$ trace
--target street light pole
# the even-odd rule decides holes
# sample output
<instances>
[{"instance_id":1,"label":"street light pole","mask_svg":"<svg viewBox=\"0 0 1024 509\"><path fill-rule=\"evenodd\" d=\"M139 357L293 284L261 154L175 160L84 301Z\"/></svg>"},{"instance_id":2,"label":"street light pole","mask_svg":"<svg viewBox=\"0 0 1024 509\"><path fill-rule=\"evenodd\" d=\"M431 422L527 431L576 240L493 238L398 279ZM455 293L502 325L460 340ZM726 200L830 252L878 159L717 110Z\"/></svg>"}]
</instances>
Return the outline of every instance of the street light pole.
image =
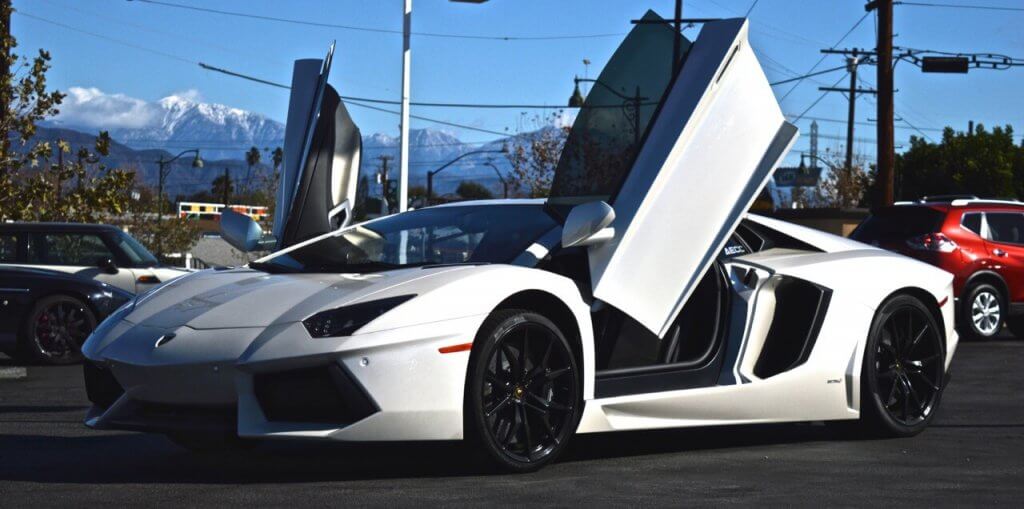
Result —
<instances>
[{"instance_id":1,"label":"street light pole","mask_svg":"<svg viewBox=\"0 0 1024 509\"><path fill-rule=\"evenodd\" d=\"M403 212L407 210L408 202L409 116L410 86L410 72L411 52L410 43L412 0L403 0L404 4L403 15L403 43L400 130L400 163L399 170L398 211Z\"/></svg>"},{"instance_id":2,"label":"street light pole","mask_svg":"<svg viewBox=\"0 0 1024 509\"><path fill-rule=\"evenodd\" d=\"M427 171L427 185L426 202L429 207L433 194L433 180L434 176L458 161L469 156L481 154L487 154L506 153L506 150L502 149L503 150L481 150L469 152L461 155L443 165L435 170Z\"/></svg>"},{"instance_id":3,"label":"street light pole","mask_svg":"<svg viewBox=\"0 0 1024 509\"><path fill-rule=\"evenodd\" d=\"M162 154L157 163L159 168L158 181L157 227L156 229L157 235L157 254L158 258L163 256L162 245L162 230L161 232L163 205L163 192L165 180L172 168L170 164L187 154L194 154L194 158L192 162L192 168L203 168L203 162L200 156L199 149L191 149L183 151L172 158L166 160Z\"/></svg>"}]
</instances>

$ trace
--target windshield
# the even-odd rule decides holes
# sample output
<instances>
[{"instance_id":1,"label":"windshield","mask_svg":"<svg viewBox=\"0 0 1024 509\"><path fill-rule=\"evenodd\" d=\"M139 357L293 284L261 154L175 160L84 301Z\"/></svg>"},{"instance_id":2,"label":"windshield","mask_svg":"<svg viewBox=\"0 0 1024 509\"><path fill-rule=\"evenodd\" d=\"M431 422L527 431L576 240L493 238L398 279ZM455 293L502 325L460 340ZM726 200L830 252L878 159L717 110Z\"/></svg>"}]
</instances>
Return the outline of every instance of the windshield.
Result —
<instances>
[{"instance_id":1,"label":"windshield","mask_svg":"<svg viewBox=\"0 0 1024 509\"><path fill-rule=\"evenodd\" d=\"M543 234L555 227L556 223L541 204L511 205L464 205L421 209L391 216L352 227L297 249L249 265L253 268L270 272L371 272L422 265L469 263L507 263L513 260Z\"/></svg>"},{"instance_id":2,"label":"windshield","mask_svg":"<svg viewBox=\"0 0 1024 509\"><path fill-rule=\"evenodd\" d=\"M596 80L582 80L579 85L589 88L586 98L573 124L557 166L550 196L551 205L570 205L596 200L609 200L632 165L644 136L672 79L674 46L678 40L680 60L688 53L691 43L675 31L668 22L649 10L640 23L635 26L613 55Z\"/></svg>"},{"instance_id":3,"label":"windshield","mask_svg":"<svg viewBox=\"0 0 1024 509\"><path fill-rule=\"evenodd\" d=\"M137 267L152 267L158 264L157 259L143 246L131 236L123 232L119 232L116 238L116 241L119 247L131 260L132 266Z\"/></svg>"}]
</instances>

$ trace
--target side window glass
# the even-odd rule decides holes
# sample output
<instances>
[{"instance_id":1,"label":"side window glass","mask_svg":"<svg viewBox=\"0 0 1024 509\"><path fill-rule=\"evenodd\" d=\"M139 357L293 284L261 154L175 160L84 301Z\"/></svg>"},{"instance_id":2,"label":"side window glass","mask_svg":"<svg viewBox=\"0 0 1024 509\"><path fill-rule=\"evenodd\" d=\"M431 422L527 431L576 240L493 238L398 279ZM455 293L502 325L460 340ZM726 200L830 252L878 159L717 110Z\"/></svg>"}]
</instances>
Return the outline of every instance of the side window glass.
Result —
<instances>
[{"instance_id":1,"label":"side window glass","mask_svg":"<svg viewBox=\"0 0 1024 509\"><path fill-rule=\"evenodd\" d=\"M1024 244L1024 214L1014 213L986 213L986 219L988 226L990 240L1001 243L1016 244Z\"/></svg>"},{"instance_id":2,"label":"side window glass","mask_svg":"<svg viewBox=\"0 0 1024 509\"><path fill-rule=\"evenodd\" d=\"M0 236L0 263L15 263L17 260L17 237L12 234L4 234Z\"/></svg>"},{"instance_id":3,"label":"side window glass","mask_svg":"<svg viewBox=\"0 0 1024 509\"><path fill-rule=\"evenodd\" d=\"M30 253L30 262L48 265L61 265L94 266L100 260L114 257L110 251L99 236L94 234L57 233L53 234L43 234L38 237L38 241Z\"/></svg>"},{"instance_id":4,"label":"side window glass","mask_svg":"<svg viewBox=\"0 0 1024 509\"><path fill-rule=\"evenodd\" d=\"M981 224L982 214L977 212L963 214L961 222L962 227L980 236L982 231Z\"/></svg>"}]
</instances>

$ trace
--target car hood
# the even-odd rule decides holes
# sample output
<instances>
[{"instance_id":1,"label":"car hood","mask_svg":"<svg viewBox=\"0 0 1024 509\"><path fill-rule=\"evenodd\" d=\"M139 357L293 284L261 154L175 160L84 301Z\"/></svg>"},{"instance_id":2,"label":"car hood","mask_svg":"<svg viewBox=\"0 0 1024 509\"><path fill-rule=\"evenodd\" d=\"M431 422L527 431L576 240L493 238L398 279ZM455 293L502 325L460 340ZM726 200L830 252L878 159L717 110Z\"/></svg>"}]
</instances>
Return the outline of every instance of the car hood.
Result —
<instances>
[{"instance_id":1,"label":"car hood","mask_svg":"<svg viewBox=\"0 0 1024 509\"><path fill-rule=\"evenodd\" d=\"M437 267L433 268L410 268L370 274L271 274L246 268L223 270L214 269L197 272L175 280L138 298L135 307L124 319L131 323L169 329L184 326L196 329L266 327L273 324L300 321L321 310L342 306L369 297L382 291L459 267Z\"/></svg>"}]
</instances>

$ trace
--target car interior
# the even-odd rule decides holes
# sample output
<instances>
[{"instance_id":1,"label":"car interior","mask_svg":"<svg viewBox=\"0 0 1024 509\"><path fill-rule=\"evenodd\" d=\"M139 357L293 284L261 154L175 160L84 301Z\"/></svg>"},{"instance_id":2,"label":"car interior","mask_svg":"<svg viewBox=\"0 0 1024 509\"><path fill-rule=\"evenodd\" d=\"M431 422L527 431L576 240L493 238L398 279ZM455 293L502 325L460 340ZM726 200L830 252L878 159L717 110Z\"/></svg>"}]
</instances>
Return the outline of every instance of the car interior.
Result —
<instances>
[{"instance_id":1,"label":"car interior","mask_svg":"<svg viewBox=\"0 0 1024 509\"><path fill-rule=\"evenodd\" d=\"M663 337L654 334L625 313L593 298L586 247L555 248L541 261L537 267L575 280L586 301L591 302L595 339L597 378L596 390L599 397L718 385L724 363L730 352L738 349L744 330L729 330L745 322L748 303L737 296L738 292L756 287L758 283L755 271L732 265L731 260L744 255L775 248L782 248L816 252L820 250L794 238L745 220L740 224L702 278ZM757 363L757 375L773 376L800 364L813 344L815 323L819 321L827 304L827 292L796 278L781 278L773 287L780 304L775 307L772 327Z\"/></svg>"}]
</instances>

